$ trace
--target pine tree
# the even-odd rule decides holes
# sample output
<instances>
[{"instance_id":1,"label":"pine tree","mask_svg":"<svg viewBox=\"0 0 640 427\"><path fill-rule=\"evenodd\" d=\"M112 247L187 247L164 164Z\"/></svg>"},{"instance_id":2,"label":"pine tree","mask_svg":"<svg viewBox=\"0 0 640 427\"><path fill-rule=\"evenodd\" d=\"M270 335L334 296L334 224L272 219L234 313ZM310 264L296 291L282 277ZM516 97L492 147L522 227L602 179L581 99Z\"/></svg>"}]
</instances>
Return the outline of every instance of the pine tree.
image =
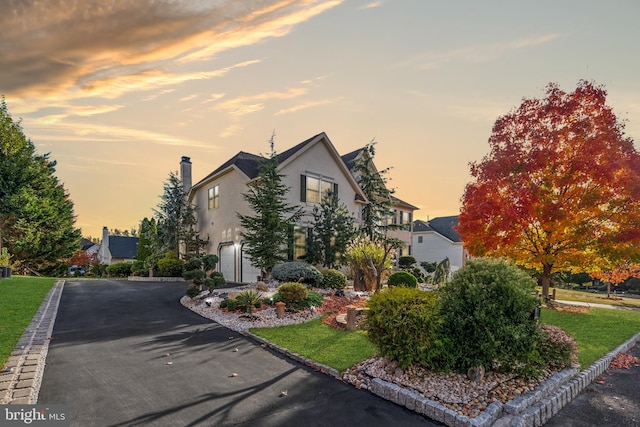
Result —
<instances>
[{"instance_id":1,"label":"pine tree","mask_svg":"<svg viewBox=\"0 0 640 427\"><path fill-rule=\"evenodd\" d=\"M342 263L342 257L346 250L347 246L356 233L354 216L350 214L346 205L340 204L337 194L330 192L324 196L321 204L313 209L313 225L311 229L307 245L306 261L312 264L319 264L328 268L338 268Z\"/></svg>"},{"instance_id":2,"label":"pine tree","mask_svg":"<svg viewBox=\"0 0 640 427\"><path fill-rule=\"evenodd\" d=\"M155 213L158 219L157 226L160 252L172 251L177 254L181 253L187 257L199 254L206 243L199 236L196 230L197 219L195 214L197 207L191 205L187 200L182 181L175 172L170 172L168 179L164 182L161 200Z\"/></svg>"},{"instance_id":3,"label":"pine tree","mask_svg":"<svg viewBox=\"0 0 640 427\"><path fill-rule=\"evenodd\" d=\"M283 176L278 173L278 158L274 148L274 135L270 140L270 146L271 152L269 157L263 157L259 165L259 176L248 185L248 192L242 195L253 211L255 215L247 215L237 214L243 229L241 235L247 245L245 250L252 264L262 270L263 274L270 275L271 271L275 265L288 259L289 245L290 236L292 227L302 214L302 210L298 206L290 205L286 202L286 195L289 189L282 181Z\"/></svg>"},{"instance_id":4,"label":"pine tree","mask_svg":"<svg viewBox=\"0 0 640 427\"><path fill-rule=\"evenodd\" d=\"M362 214L361 231L371 239L385 238L388 226L387 221L393 213L392 206L392 195L394 191L387 188L387 181L386 176L390 169L388 168L378 171L373 162L375 154L375 141L366 145L363 149L360 156L356 160L354 164L353 170L359 185L369 202L363 209Z\"/></svg>"},{"instance_id":5,"label":"pine tree","mask_svg":"<svg viewBox=\"0 0 640 427\"><path fill-rule=\"evenodd\" d=\"M56 162L50 159L48 154L38 155L34 145L23 133L20 124L13 121L3 98L0 104L0 228L4 245L12 255L12 261L17 268L27 271L48 274L60 273L56 269L80 247L80 230L75 228L74 206L68 193L55 175Z\"/></svg>"}]
</instances>

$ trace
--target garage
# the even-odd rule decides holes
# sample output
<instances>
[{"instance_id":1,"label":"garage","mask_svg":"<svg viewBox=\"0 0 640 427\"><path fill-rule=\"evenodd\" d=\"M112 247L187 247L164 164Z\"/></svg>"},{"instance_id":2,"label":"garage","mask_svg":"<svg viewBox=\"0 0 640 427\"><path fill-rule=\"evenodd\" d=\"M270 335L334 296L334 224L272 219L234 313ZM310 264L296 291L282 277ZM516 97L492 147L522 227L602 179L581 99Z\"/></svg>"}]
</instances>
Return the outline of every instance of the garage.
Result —
<instances>
[{"instance_id":1,"label":"garage","mask_svg":"<svg viewBox=\"0 0 640 427\"><path fill-rule=\"evenodd\" d=\"M226 281L231 282L236 281L235 270L236 272L235 263L235 250L233 244L227 244L225 245L221 245L219 251L219 270L223 275Z\"/></svg>"},{"instance_id":2,"label":"garage","mask_svg":"<svg viewBox=\"0 0 640 427\"><path fill-rule=\"evenodd\" d=\"M259 268L253 266L248 256L244 250L242 250L242 257L241 272L242 282L247 283L254 283L261 272Z\"/></svg>"}]
</instances>

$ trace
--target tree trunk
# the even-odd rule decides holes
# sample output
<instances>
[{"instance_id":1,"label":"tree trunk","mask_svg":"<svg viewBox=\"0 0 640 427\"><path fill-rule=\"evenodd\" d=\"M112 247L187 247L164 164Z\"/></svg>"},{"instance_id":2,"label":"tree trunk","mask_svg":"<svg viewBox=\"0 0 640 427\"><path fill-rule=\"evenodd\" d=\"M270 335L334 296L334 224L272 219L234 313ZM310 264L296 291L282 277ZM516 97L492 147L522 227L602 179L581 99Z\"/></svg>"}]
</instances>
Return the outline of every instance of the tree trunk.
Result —
<instances>
[{"instance_id":1,"label":"tree trunk","mask_svg":"<svg viewBox=\"0 0 640 427\"><path fill-rule=\"evenodd\" d=\"M360 292L365 291L365 287L363 275L361 271L362 270L356 269L354 271L354 291L356 291Z\"/></svg>"},{"instance_id":2,"label":"tree trunk","mask_svg":"<svg viewBox=\"0 0 640 427\"><path fill-rule=\"evenodd\" d=\"M549 291L551 280L551 274L553 266L548 264L543 264L543 271L541 277L542 293L543 301L547 302L549 299Z\"/></svg>"}]
</instances>

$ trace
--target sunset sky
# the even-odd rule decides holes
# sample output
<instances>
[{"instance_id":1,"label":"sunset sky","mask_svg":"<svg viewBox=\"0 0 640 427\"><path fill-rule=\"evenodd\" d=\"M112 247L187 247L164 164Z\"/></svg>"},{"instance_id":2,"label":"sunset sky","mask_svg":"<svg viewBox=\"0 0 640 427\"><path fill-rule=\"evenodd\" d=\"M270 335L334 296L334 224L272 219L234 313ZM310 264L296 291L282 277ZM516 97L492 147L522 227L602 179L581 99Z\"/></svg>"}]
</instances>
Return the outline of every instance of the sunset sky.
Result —
<instances>
[{"instance_id":1,"label":"sunset sky","mask_svg":"<svg viewBox=\"0 0 640 427\"><path fill-rule=\"evenodd\" d=\"M269 152L268 140L275 130L275 149L280 152L324 130L342 155L377 140L376 163L379 168L392 167L390 184L398 197L421 208L414 216L421 219L458 214L465 184L469 181L468 162L480 160L489 150L487 142L495 119L519 105L523 97L541 97L548 82L557 82L565 91L572 91L580 79L592 80L608 89L608 103L620 119L627 120L626 134L640 143L640 2L636 0L467 1L441 2L426 0L242 0L121 0L117 1L33 0L0 0L0 94L4 94L9 110L38 149L58 162L56 173L71 196L83 235L99 237L103 226L128 230L152 215L170 171L177 171L181 155L192 157L194 183L241 150L257 154Z\"/></svg>"}]
</instances>

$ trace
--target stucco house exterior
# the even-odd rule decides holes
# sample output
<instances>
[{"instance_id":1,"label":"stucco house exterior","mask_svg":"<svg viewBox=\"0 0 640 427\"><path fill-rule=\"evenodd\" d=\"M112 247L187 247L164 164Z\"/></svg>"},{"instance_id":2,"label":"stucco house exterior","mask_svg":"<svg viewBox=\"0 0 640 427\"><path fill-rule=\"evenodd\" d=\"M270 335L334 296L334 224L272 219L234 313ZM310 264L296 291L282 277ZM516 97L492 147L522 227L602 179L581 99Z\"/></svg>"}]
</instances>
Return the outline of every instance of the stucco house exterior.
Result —
<instances>
[{"instance_id":1,"label":"stucco house exterior","mask_svg":"<svg viewBox=\"0 0 640 427\"><path fill-rule=\"evenodd\" d=\"M258 165L263 157L241 151L192 186L192 166L190 158L183 156L180 167L181 176L189 202L196 206L197 225L200 238L210 239L205 252L219 256L218 270L223 273L227 281L246 282L255 281L260 274L259 269L253 267L245 253L245 243L242 239L238 213L245 215L254 214L242 196L247 192L247 185L259 176ZM323 132L304 141L278 155L278 171L283 177L282 182L290 189L287 195L287 203L302 207L304 214L294 228L292 255L294 260L303 255L307 230L313 223L312 211L321 201L323 193L328 190L333 191L354 217L358 226L362 208L367 201L348 165L338 153L328 136Z\"/></svg>"},{"instance_id":2,"label":"stucco house exterior","mask_svg":"<svg viewBox=\"0 0 640 427\"><path fill-rule=\"evenodd\" d=\"M458 224L458 216L448 216L435 218L428 221L417 220L413 222L412 247L413 252L412 254L418 263L425 262L439 262L449 257L452 273L463 266L468 257L468 254L464 247L460 236L455 228Z\"/></svg>"},{"instance_id":3,"label":"stucco house exterior","mask_svg":"<svg viewBox=\"0 0 640 427\"><path fill-rule=\"evenodd\" d=\"M109 265L121 262L134 262L137 256L138 238L136 237L118 236L110 236L107 226L103 227L102 239L98 251L98 263Z\"/></svg>"}]
</instances>

